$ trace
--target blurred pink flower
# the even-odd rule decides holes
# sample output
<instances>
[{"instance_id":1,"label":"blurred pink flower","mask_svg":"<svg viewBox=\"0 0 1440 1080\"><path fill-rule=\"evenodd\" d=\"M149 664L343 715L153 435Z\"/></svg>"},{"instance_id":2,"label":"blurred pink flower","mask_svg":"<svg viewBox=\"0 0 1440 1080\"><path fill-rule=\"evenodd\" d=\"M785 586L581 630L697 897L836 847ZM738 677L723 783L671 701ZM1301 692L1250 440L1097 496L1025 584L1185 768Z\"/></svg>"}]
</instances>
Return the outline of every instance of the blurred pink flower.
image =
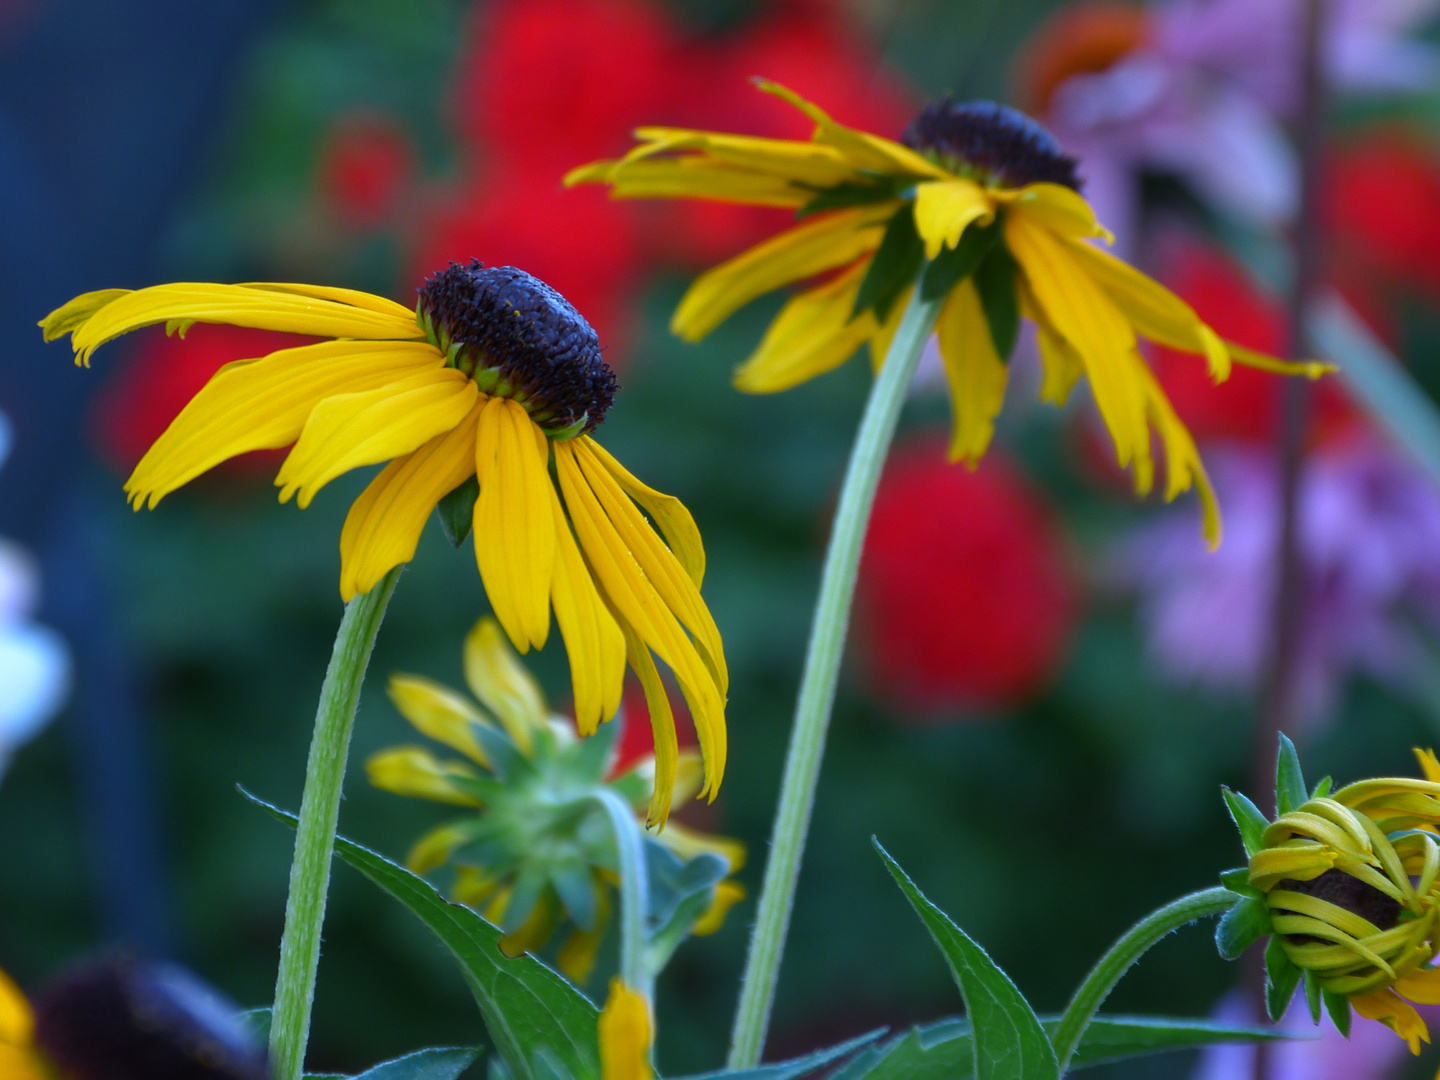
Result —
<instances>
[{"instance_id":1,"label":"blurred pink flower","mask_svg":"<svg viewBox=\"0 0 1440 1080\"><path fill-rule=\"evenodd\" d=\"M1316 1028L1301 997L1297 997L1279 1026L1295 1040L1272 1045L1266 1080L1384 1080L1397 1072L1401 1062L1410 1058L1406 1044L1381 1023L1353 1016L1350 1038L1346 1039L1337 1031L1327 1015ZM1244 1045L1215 1045L1204 1050L1191 1080L1253 1080L1255 1048ZM1215 1020L1239 1024L1254 1024L1258 1018L1247 999L1237 992L1224 997L1213 1015Z\"/></svg>"},{"instance_id":2,"label":"blurred pink flower","mask_svg":"<svg viewBox=\"0 0 1440 1080\"><path fill-rule=\"evenodd\" d=\"M1389 449L1358 439L1317 450L1306 469L1298 507L1299 548L1309 592L1296 671L1299 715L1313 722L1325 717L1351 672L1361 671L1403 688L1433 672L1437 661L1422 639L1420 627L1440 627L1440 494L1418 470ZM1172 515L1141 529L1118 547L1114 564L1115 579L1137 590L1150 650L1170 677L1253 693L1265 660L1274 590L1273 555L1276 544L1278 483L1272 451L1235 445L1208 450L1206 459L1226 516L1226 541L1215 553L1206 553L1187 514Z\"/></svg>"},{"instance_id":3,"label":"blurred pink flower","mask_svg":"<svg viewBox=\"0 0 1440 1080\"><path fill-rule=\"evenodd\" d=\"M1098 71L1094 62L1077 65L1071 77L1055 82L1053 56L1067 48L1063 42L1030 50L1029 57L1046 56L1051 65L1053 89L1041 106L1055 135L1084 162L1087 195L1100 217L1123 239L1133 234L1137 172L1143 169L1175 173L1218 209L1251 224L1273 227L1292 216L1297 195L1296 163L1283 128L1297 98L1301 0L1170 0L1148 7L1149 24L1142 44ZM1333 87L1342 92L1399 92L1423 89L1434 84L1440 65L1435 50L1405 35L1440 10L1440 0L1333 0L1326 38L1327 73Z\"/></svg>"}]
</instances>

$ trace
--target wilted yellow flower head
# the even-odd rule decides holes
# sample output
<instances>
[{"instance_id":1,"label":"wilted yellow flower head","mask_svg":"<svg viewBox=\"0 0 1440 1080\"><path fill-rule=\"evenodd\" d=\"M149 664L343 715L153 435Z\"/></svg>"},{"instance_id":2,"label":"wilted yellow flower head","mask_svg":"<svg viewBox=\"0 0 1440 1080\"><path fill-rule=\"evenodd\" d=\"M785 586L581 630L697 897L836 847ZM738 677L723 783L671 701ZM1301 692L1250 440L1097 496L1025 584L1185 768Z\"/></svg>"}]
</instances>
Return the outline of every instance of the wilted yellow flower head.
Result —
<instances>
[{"instance_id":1,"label":"wilted yellow flower head","mask_svg":"<svg viewBox=\"0 0 1440 1080\"><path fill-rule=\"evenodd\" d=\"M1206 537L1215 545L1220 535L1218 508L1195 446L1138 350L1139 337L1203 357L1216 383L1227 378L1234 362L1280 372L1319 375L1321 364L1288 364L1223 341L1178 296L1090 242L1110 238L1079 191L1076 164L1033 119L993 103L934 102L917 115L899 142L846 127L783 86L758 80L759 88L794 105L817 125L809 142L660 127L638 128L639 145L623 158L586 165L568 174L566 184L603 183L619 198L690 198L795 209L801 223L698 277L671 319L674 332L688 340L700 339L752 299L788 285L806 283L773 320L758 348L736 373L736 386L750 392L782 391L838 366L866 343L876 366L882 363L912 290L942 303L936 328L955 418L951 458L978 462L992 436L1022 315L1035 324L1044 368L1041 398L1062 405L1081 375L1086 375L1122 466L1132 466L1138 494L1153 486L1152 425L1161 438L1168 475L1167 499L1195 485L1204 503Z\"/></svg>"},{"instance_id":2,"label":"wilted yellow flower head","mask_svg":"<svg viewBox=\"0 0 1440 1080\"><path fill-rule=\"evenodd\" d=\"M1277 1019L1302 979L1316 1020L1323 1000L1342 1031L1348 1032L1349 1009L1389 1025L1417 1053L1430 1034L1411 1003L1440 1004L1440 970L1431 965L1440 947L1440 850L1435 829L1440 823L1440 765L1431 751L1415 750L1426 779L1384 778L1356 782L1330 794L1328 778L1308 794L1300 777L1298 761L1288 741L1283 743L1276 819L1269 823L1249 801L1231 791L1226 794L1250 857L1245 880L1226 880L1247 897L1223 919L1219 932L1222 953L1233 956L1266 932L1272 935L1266 954L1271 1014Z\"/></svg>"},{"instance_id":3,"label":"wilted yellow flower head","mask_svg":"<svg viewBox=\"0 0 1440 1080\"><path fill-rule=\"evenodd\" d=\"M420 733L464 755L444 760L420 745L396 747L375 753L366 764L371 783L393 793L471 808L473 812L440 825L420 838L406 859L411 870L425 875L448 863L455 868L453 899L474 907L508 933L503 946L513 954L538 949L567 926L571 934L557 956L561 969L578 983L587 977L614 907L615 867L610 826L586 796L605 787L642 812L664 818L672 797L687 798L700 787L702 768L698 755L687 752L665 770L648 757L615 776L614 724L589 740L579 741L569 720L550 714L542 691L511 648L495 620L482 618L467 637L464 652L466 680L479 703L421 676L395 675L388 686L392 702ZM672 822L650 840L665 847L650 859L652 874L678 873L697 855L715 856L712 875L691 891L705 894L688 932L701 935L717 929L743 889L726 875L739 871L746 853L740 841L698 833ZM672 790L657 787L657 777L667 771L679 777ZM658 880L652 890L658 896L665 884Z\"/></svg>"},{"instance_id":4,"label":"wilted yellow flower head","mask_svg":"<svg viewBox=\"0 0 1440 1080\"><path fill-rule=\"evenodd\" d=\"M426 281L415 312L384 298L353 290L296 284L170 284L132 291L112 288L79 296L40 322L47 341L69 334L80 365L101 345L132 330L158 323L181 335L194 322L213 322L334 338L225 365L196 395L140 461L125 488L135 506L149 505L238 453L293 445L276 478L282 502L294 495L303 508L326 483L354 468L388 462L352 505L340 538L342 598L368 591L391 569L411 559L430 512L445 503L462 536L473 527L478 568L497 618L517 650L545 646L552 608L570 659L578 725L588 735L619 706L627 658L649 693L659 684L655 657L673 670L693 714L707 772L700 793L715 797L726 762L725 702L729 681L720 636L700 593L705 567L703 546L692 516L680 502L641 483L591 437L615 397L616 381L587 322L557 291L519 268L452 265ZM674 730L657 733L662 772L674 761Z\"/></svg>"}]
</instances>

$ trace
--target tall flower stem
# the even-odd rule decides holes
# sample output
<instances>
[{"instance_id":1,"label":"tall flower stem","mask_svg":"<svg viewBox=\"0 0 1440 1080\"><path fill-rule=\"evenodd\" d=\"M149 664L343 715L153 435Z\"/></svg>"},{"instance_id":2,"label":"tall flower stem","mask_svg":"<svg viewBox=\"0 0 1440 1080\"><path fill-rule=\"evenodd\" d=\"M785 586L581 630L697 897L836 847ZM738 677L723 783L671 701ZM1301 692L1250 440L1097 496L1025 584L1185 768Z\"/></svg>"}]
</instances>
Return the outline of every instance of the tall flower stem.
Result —
<instances>
[{"instance_id":1,"label":"tall flower stem","mask_svg":"<svg viewBox=\"0 0 1440 1080\"><path fill-rule=\"evenodd\" d=\"M345 608L321 691L307 765L291 872L269 1045L274 1080L299 1080L302 1074L312 1007L333 850L349 746L363 679L383 616L403 566L391 570L370 592L354 597Z\"/></svg>"},{"instance_id":2,"label":"tall flower stem","mask_svg":"<svg viewBox=\"0 0 1440 1080\"><path fill-rule=\"evenodd\" d=\"M918 289L912 295L880 372L874 381L849 460L827 548L770 845L770 849L732 1035L728 1065L733 1069L754 1067L759 1062L767 1030L831 716L863 542L879 478L922 350L937 317L940 300L923 300Z\"/></svg>"},{"instance_id":3,"label":"tall flower stem","mask_svg":"<svg viewBox=\"0 0 1440 1080\"><path fill-rule=\"evenodd\" d=\"M647 962L646 914L648 906L648 873L642 835L633 811L617 794L608 790L599 790L591 797L607 813L616 844L621 896L620 915L620 975L626 984L649 999L653 997L654 973L650 971Z\"/></svg>"},{"instance_id":4,"label":"tall flower stem","mask_svg":"<svg viewBox=\"0 0 1440 1080\"><path fill-rule=\"evenodd\" d=\"M1201 918L1222 914L1233 906L1239 898L1227 889L1216 887L1185 896L1155 911L1126 932L1096 964L1069 1002L1052 1037L1052 1044L1063 1076L1090 1022L1116 984L1149 948L1172 932Z\"/></svg>"}]
</instances>

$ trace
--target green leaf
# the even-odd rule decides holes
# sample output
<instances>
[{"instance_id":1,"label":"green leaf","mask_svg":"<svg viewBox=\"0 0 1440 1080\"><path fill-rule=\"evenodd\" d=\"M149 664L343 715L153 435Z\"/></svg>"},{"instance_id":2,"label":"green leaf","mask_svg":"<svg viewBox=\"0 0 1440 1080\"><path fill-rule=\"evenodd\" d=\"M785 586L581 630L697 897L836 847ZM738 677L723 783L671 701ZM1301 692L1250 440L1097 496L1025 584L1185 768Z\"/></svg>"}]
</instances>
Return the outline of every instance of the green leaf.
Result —
<instances>
[{"instance_id":1,"label":"green leaf","mask_svg":"<svg viewBox=\"0 0 1440 1080\"><path fill-rule=\"evenodd\" d=\"M1312 1023L1320 1024L1322 1004L1321 997L1322 990L1317 977L1313 971L1307 970L1303 974L1305 992L1308 1006L1312 1019Z\"/></svg>"},{"instance_id":2,"label":"green leaf","mask_svg":"<svg viewBox=\"0 0 1440 1080\"><path fill-rule=\"evenodd\" d=\"M1016 284L1017 267L1013 257L1003 243L994 245L975 270L974 279L982 308L986 316L996 353L1002 361L1008 363L1019 333L1020 315Z\"/></svg>"},{"instance_id":3,"label":"green leaf","mask_svg":"<svg viewBox=\"0 0 1440 1080\"><path fill-rule=\"evenodd\" d=\"M914 283L924 261L924 246L914 224L913 203L906 202L890 219L858 289L852 318L873 307L877 321L883 323L888 316L891 308L909 286Z\"/></svg>"},{"instance_id":4,"label":"green leaf","mask_svg":"<svg viewBox=\"0 0 1440 1080\"><path fill-rule=\"evenodd\" d=\"M981 948L938 908L928 901L877 840L871 839L877 852L945 956L963 996L974 1030L974 1069L977 1080L1058 1080L1059 1068L1055 1053L1032 1008L1010 979Z\"/></svg>"},{"instance_id":5,"label":"green leaf","mask_svg":"<svg viewBox=\"0 0 1440 1080\"><path fill-rule=\"evenodd\" d=\"M1226 787L1222 787L1223 796L1232 818L1239 832L1247 855L1253 855L1264 847L1263 834L1270 823L1254 804L1245 796Z\"/></svg>"},{"instance_id":6,"label":"green leaf","mask_svg":"<svg viewBox=\"0 0 1440 1080\"><path fill-rule=\"evenodd\" d=\"M446 902L428 882L376 853L343 838L336 837L336 854L405 906L436 934L456 959L478 1005L491 1039L515 1080L535 1080L531 1058L540 1047L547 1047L575 1076L598 1075L597 1009L579 990L532 956L506 957L499 947L502 932L468 908ZM274 807L241 789L241 794L279 820L294 827L296 816Z\"/></svg>"},{"instance_id":7,"label":"green leaf","mask_svg":"<svg viewBox=\"0 0 1440 1080\"><path fill-rule=\"evenodd\" d=\"M478 478L474 475L440 499L435 509L446 538L454 547L459 548L468 536L473 525L473 510L479 494Z\"/></svg>"},{"instance_id":8,"label":"green leaf","mask_svg":"<svg viewBox=\"0 0 1440 1080\"><path fill-rule=\"evenodd\" d=\"M832 1047L816 1051L810 1054L785 1061L742 1070L728 1071L724 1070L686 1076L676 1080L793 1080L824 1067L857 1050L873 1043L885 1033L885 1029L881 1028Z\"/></svg>"},{"instance_id":9,"label":"green leaf","mask_svg":"<svg viewBox=\"0 0 1440 1080\"><path fill-rule=\"evenodd\" d=\"M1278 733L1278 747L1276 771L1276 806L1277 816L1295 811L1308 800L1307 790L1297 752L1292 741L1282 733Z\"/></svg>"},{"instance_id":10,"label":"green leaf","mask_svg":"<svg viewBox=\"0 0 1440 1080\"><path fill-rule=\"evenodd\" d=\"M1222 916L1217 925L1215 936L1216 946L1221 957L1227 960L1237 960L1251 945L1272 931L1271 919L1268 907L1263 899L1246 896Z\"/></svg>"},{"instance_id":11,"label":"green leaf","mask_svg":"<svg viewBox=\"0 0 1440 1080\"><path fill-rule=\"evenodd\" d=\"M1278 1023L1283 1017L1301 979L1301 970L1293 964L1284 950L1279 935L1272 934L1265 953L1266 983L1266 1001L1267 1013L1272 1021Z\"/></svg>"},{"instance_id":12,"label":"green leaf","mask_svg":"<svg viewBox=\"0 0 1440 1080\"><path fill-rule=\"evenodd\" d=\"M395 1060L377 1065L355 1076L351 1080L456 1080L480 1055L479 1048L433 1048L415 1052Z\"/></svg>"},{"instance_id":13,"label":"green leaf","mask_svg":"<svg viewBox=\"0 0 1440 1080\"><path fill-rule=\"evenodd\" d=\"M797 220L825 211L871 204L899 197L901 191L909 182L896 178L884 177L877 174L875 180L870 182L845 182L819 192L813 199L797 210L796 215Z\"/></svg>"},{"instance_id":14,"label":"green leaf","mask_svg":"<svg viewBox=\"0 0 1440 1080\"><path fill-rule=\"evenodd\" d=\"M1326 776L1319 781L1312 792L1311 798L1323 798L1328 796L1333 786L1333 778L1330 776Z\"/></svg>"},{"instance_id":15,"label":"green leaf","mask_svg":"<svg viewBox=\"0 0 1440 1080\"><path fill-rule=\"evenodd\" d=\"M1224 871L1219 875L1222 883L1228 890L1242 896L1264 899L1264 894L1250 883L1250 872L1248 866Z\"/></svg>"},{"instance_id":16,"label":"green leaf","mask_svg":"<svg viewBox=\"0 0 1440 1080\"><path fill-rule=\"evenodd\" d=\"M1237 1026L1209 1021L1161 1017L1097 1016L1085 1032L1071 1067L1079 1068L1165 1052L1192 1049L1220 1043L1254 1043L1276 1041L1296 1036L1271 1028ZM961 1017L918 1026L903 1035L861 1052L829 1080L967 1080L974 1075L970 1022ZM1048 1033L1058 1027L1059 1017L1047 1017L1040 1021Z\"/></svg>"},{"instance_id":17,"label":"green leaf","mask_svg":"<svg viewBox=\"0 0 1440 1080\"><path fill-rule=\"evenodd\" d=\"M1348 997L1322 988L1322 1001L1336 1028L1342 1036L1348 1038L1350 1033L1351 1019L1351 1007Z\"/></svg>"},{"instance_id":18,"label":"green leaf","mask_svg":"<svg viewBox=\"0 0 1440 1080\"><path fill-rule=\"evenodd\" d=\"M1000 236L1000 223L998 219L986 227L974 225L967 228L954 248L944 248L939 255L926 266L921 279L921 298L932 302L946 295L965 278L974 272L980 263L996 244Z\"/></svg>"}]
</instances>

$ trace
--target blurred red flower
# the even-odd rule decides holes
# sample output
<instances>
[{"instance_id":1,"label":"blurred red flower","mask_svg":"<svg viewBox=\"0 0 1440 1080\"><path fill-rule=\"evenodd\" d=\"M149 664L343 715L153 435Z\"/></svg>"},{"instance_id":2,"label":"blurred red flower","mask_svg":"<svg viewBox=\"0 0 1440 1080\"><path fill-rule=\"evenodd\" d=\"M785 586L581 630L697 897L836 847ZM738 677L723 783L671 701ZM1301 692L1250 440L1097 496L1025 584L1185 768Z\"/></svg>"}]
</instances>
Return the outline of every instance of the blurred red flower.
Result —
<instances>
[{"instance_id":1,"label":"blurred red flower","mask_svg":"<svg viewBox=\"0 0 1440 1080\"><path fill-rule=\"evenodd\" d=\"M327 136L322 146L318 166L318 186L324 205L344 224L352 228L369 229L384 223L411 182L415 161L414 151L407 131L392 119L378 114L360 113L341 120Z\"/></svg>"},{"instance_id":2,"label":"blurred red flower","mask_svg":"<svg viewBox=\"0 0 1440 1080\"><path fill-rule=\"evenodd\" d=\"M1325 197L1332 271L1337 283L1368 318L1383 310L1387 295L1397 287L1423 291L1431 300L1440 299L1440 177L1440 162L1430 142L1398 128L1386 128L1340 146L1328 162Z\"/></svg>"},{"instance_id":3,"label":"blurred red flower","mask_svg":"<svg viewBox=\"0 0 1440 1080\"><path fill-rule=\"evenodd\" d=\"M461 135L508 168L522 167L557 184L566 171L589 160L624 153L636 124L665 122L665 112L674 112L677 38L662 7L649 0L491 0L471 23L456 86L456 113Z\"/></svg>"},{"instance_id":4,"label":"blurred red flower","mask_svg":"<svg viewBox=\"0 0 1440 1080\"><path fill-rule=\"evenodd\" d=\"M992 449L976 471L948 462L942 440L926 439L896 449L882 477L863 553L857 600L856 638L873 686L889 701L902 708L927 713L965 707L1002 707L1022 703L1043 687L1063 657L1077 613L1076 590L1068 574L1063 539L1041 497L999 451Z\"/></svg>"},{"instance_id":5,"label":"blurred red flower","mask_svg":"<svg viewBox=\"0 0 1440 1080\"><path fill-rule=\"evenodd\" d=\"M1278 302L1261 294L1241 267L1219 249L1187 238L1167 245L1160 278L1198 313L1221 337L1247 347L1275 355L1287 354L1286 318ZM1236 365L1227 381L1216 386L1205 365L1193 356L1157 346L1153 352L1157 377L1178 413L1198 442L1221 440L1271 441L1275 436L1279 421L1282 380L1261 371ZM1323 441L1351 428L1359 421L1335 379L1325 379L1316 385L1313 437Z\"/></svg>"},{"instance_id":6,"label":"blurred red flower","mask_svg":"<svg viewBox=\"0 0 1440 1080\"><path fill-rule=\"evenodd\" d=\"M190 327L183 340L178 334L167 336L159 326L138 332L128 361L105 386L96 402L96 419L102 452L115 467L128 473L181 410L224 364L237 360L261 357L278 349L307 344L314 340L299 335L224 325L198 323ZM236 460L244 464L249 455Z\"/></svg>"},{"instance_id":7,"label":"blurred red flower","mask_svg":"<svg viewBox=\"0 0 1440 1080\"><path fill-rule=\"evenodd\" d=\"M435 215L420 243L416 261L416 282L454 261L463 262L475 257L488 265L514 265L524 268L560 291L595 327L612 365L618 365L617 346L624 342L625 298L639 267L634 234L624 213L627 208L612 202L601 189L562 190L556 177L539 178L529 173L496 174L472 190L459 193Z\"/></svg>"}]
</instances>

